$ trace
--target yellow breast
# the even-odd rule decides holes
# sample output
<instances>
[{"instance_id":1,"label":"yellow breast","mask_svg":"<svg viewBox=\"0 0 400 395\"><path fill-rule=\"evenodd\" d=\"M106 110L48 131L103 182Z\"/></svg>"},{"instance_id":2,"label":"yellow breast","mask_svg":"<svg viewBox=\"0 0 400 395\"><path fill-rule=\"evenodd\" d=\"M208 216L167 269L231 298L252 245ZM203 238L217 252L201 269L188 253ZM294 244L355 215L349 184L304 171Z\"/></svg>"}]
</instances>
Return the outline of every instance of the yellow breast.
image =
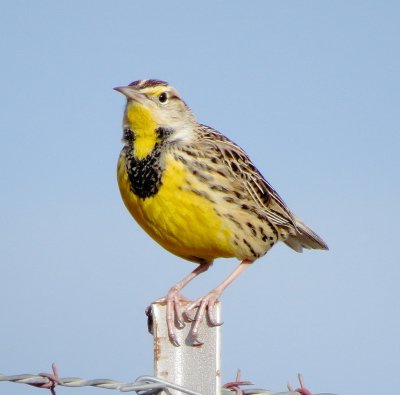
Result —
<instances>
[{"instance_id":1,"label":"yellow breast","mask_svg":"<svg viewBox=\"0 0 400 395\"><path fill-rule=\"evenodd\" d=\"M134 218L151 237L166 249L174 254L189 260L198 262L212 260L219 257L231 257L235 255L232 243L233 232L215 211L213 202L200 194L193 192L199 182L193 178L182 163L176 161L171 155L165 154L165 168L162 178L162 183L157 193L153 196L143 199L136 196L131 190L125 163L125 157L122 153L118 165L118 181L120 190L124 203Z\"/></svg>"}]
</instances>

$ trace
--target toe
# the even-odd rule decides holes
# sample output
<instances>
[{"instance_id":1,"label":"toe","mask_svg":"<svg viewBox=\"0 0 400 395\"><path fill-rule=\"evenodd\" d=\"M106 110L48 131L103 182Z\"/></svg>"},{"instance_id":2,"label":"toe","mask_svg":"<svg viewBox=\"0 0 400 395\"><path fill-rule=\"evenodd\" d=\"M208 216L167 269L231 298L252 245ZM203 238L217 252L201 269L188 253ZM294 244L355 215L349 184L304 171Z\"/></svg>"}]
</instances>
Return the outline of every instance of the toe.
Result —
<instances>
[{"instance_id":1,"label":"toe","mask_svg":"<svg viewBox=\"0 0 400 395\"><path fill-rule=\"evenodd\" d=\"M173 306L174 304L175 321L178 328L181 329L185 327L185 325L182 310L180 302L178 298L174 298L174 301Z\"/></svg>"},{"instance_id":2,"label":"toe","mask_svg":"<svg viewBox=\"0 0 400 395\"><path fill-rule=\"evenodd\" d=\"M214 310L215 305L214 303L214 305L210 305L208 306L207 315L208 321L211 326L220 326L224 323L223 322L219 322L215 317L215 308Z\"/></svg>"}]
</instances>

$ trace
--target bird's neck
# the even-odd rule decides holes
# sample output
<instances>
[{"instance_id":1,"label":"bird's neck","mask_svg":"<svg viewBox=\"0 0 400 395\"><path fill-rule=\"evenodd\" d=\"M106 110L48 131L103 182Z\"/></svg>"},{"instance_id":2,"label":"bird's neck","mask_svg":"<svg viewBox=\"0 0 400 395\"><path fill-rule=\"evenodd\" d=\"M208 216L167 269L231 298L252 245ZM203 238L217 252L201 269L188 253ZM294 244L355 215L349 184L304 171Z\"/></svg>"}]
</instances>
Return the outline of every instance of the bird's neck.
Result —
<instances>
[{"instance_id":1,"label":"bird's neck","mask_svg":"<svg viewBox=\"0 0 400 395\"><path fill-rule=\"evenodd\" d=\"M126 121L129 129L133 131L135 143L134 144L134 156L139 160L146 158L154 149L156 145L159 141L159 137L156 131L157 129L157 125L150 110L142 104L134 102L126 109Z\"/></svg>"}]
</instances>

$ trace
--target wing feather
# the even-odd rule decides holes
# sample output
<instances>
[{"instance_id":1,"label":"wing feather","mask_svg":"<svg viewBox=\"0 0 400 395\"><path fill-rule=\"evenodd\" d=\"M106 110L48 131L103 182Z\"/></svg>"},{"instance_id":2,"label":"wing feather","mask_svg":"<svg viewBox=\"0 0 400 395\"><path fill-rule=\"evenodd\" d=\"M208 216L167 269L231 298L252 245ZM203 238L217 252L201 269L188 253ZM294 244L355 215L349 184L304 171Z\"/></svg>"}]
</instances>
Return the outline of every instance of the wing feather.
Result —
<instances>
[{"instance_id":1,"label":"wing feather","mask_svg":"<svg viewBox=\"0 0 400 395\"><path fill-rule=\"evenodd\" d=\"M201 141L219 152L225 163L230 169L235 179L242 183L245 189L258 208L273 224L296 229L296 221L294 216L279 195L265 179L252 162L244 150L219 132L202 124L201 129Z\"/></svg>"}]
</instances>

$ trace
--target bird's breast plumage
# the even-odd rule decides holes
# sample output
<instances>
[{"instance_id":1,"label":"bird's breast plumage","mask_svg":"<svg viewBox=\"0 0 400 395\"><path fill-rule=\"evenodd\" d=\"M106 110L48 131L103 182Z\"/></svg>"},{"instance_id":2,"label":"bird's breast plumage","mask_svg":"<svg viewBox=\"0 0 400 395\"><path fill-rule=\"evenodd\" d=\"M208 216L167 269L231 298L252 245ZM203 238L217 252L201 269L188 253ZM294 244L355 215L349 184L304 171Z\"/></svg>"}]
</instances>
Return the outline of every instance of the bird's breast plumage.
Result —
<instances>
[{"instance_id":1,"label":"bird's breast plumage","mask_svg":"<svg viewBox=\"0 0 400 395\"><path fill-rule=\"evenodd\" d=\"M230 257L237 256L233 242L233 229L220 214L199 180L191 173L183 162L177 159L173 152L164 151L162 155L154 152L154 158L150 159L148 164L134 162L123 149L118 164L118 183L124 203L134 218L150 236L165 248L176 255L195 262L203 262L210 261L218 257ZM132 165L140 165L133 169ZM145 166L140 170L140 166Z\"/></svg>"}]
</instances>

